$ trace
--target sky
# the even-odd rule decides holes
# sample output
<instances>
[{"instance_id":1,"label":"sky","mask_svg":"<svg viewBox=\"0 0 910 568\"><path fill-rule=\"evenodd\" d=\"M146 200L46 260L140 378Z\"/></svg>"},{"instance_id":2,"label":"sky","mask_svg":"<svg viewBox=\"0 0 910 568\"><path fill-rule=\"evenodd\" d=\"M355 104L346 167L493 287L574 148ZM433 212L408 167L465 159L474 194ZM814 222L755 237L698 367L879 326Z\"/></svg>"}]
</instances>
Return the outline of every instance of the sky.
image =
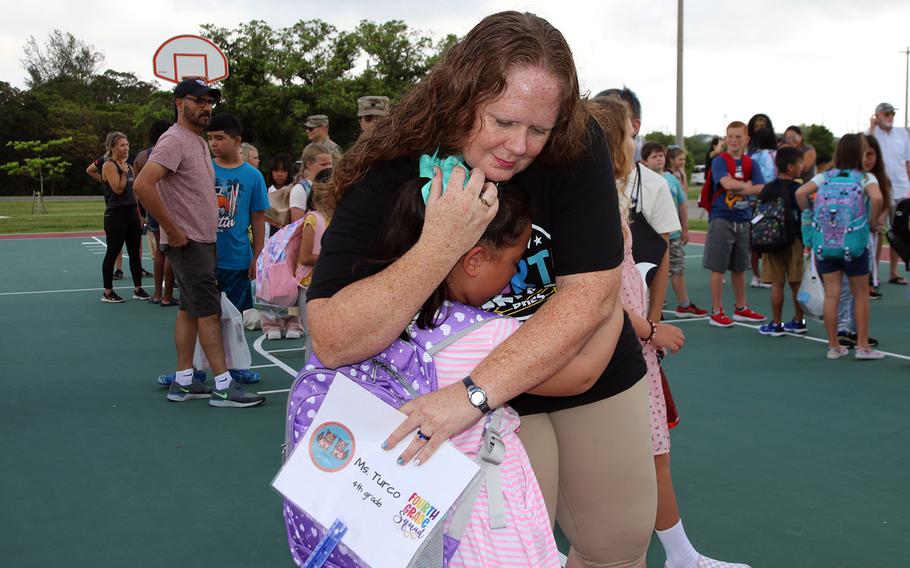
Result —
<instances>
[{"instance_id":1,"label":"sky","mask_svg":"<svg viewBox=\"0 0 910 568\"><path fill-rule=\"evenodd\" d=\"M134 72L144 80L153 80L151 57L163 41L177 34L196 34L204 22L230 27L252 19L264 20L274 27L284 27L300 19L323 19L339 29L351 29L361 20L384 21L397 19L438 39L451 32L461 36L486 15L508 9L530 11L546 18L564 34L574 54L582 88L592 95L606 88L625 85L636 91L643 104L642 131L675 132L677 2L673 0L522 1L496 0L469 0L444 4L422 0L344 0L332 2L289 0L196 0L192 1L152 0L126 4L86 0L45 0L37 13L32 2L4 2L4 17L0 29L0 80L24 88L25 73L19 62L29 35L41 41L55 28L72 33L106 54L104 68ZM768 114L779 132L791 124L823 123L837 135L866 128L877 103L887 101L899 108L895 123L904 124L905 56L900 51L910 44L910 2L903 0L767 0L748 2L687 0L684 12L684 135L721 132L729 120L747 121L755 112Z\"/></svg>"}]
</instances>

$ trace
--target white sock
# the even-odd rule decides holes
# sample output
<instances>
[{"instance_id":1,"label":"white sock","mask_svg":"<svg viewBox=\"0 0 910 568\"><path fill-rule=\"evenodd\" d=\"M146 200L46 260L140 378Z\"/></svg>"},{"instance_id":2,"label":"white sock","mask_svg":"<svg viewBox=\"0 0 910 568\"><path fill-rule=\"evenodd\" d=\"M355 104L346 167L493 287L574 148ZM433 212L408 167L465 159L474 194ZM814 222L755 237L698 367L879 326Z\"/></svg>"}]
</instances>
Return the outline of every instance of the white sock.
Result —
<instances>
[{"instance_id":1,"label":"white sock","mask_svg":"<svg viewBox=\"0 0 910 568\"><path fill-rule=\"evenodd\" d=\"M228 371L222 374L215 377L215 388L218 390L224 390L228 388L232 380L232 377Z\"/></svg>"},{"instance_id":2,"label":"white sock","mask_svg":"<svg viewBox=\"0 0 910 568\"><path fill-rule=\"evenodd\" d=\"M685 532L681 519L672 527L664 531L655 531L665 551L669 568L696 568L699 555L690 542Z\"/></svg>"},{"instance_id":3,"label":"white sock","mask_svg":"<svg viewBox=\"0 0 910 568\"><path fill-rule=\"evenodd\" d=\"M180 386L187 386L191 384L193 378L193 374L194 370L190 367L189 369L176 371L175 380Z\"/></svg>"}]
</instances>

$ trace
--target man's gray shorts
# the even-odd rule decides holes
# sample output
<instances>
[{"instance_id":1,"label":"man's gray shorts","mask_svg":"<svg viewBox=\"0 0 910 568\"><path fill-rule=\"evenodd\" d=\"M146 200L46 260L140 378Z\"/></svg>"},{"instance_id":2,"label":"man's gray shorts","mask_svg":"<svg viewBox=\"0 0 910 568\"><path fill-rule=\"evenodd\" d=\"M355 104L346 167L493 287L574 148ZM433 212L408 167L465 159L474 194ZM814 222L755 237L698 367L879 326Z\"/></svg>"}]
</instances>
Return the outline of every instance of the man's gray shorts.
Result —
<instances>
[{"instance_id":1,"label":"man's gray shorts","mask_svg":"<svg viewBox=\"0 0 910 568\"><path fill-rule=\"evenodd\" d=\"M186 311L191 318L198 318L221 314L221 296L216 278L216 267L215 244L188 241L186 247L168 247L166 254L171 264L180 292L180 309Z\"/></svg>"},{"instance_id":2,"label":"man's gray shorts","mask_svg":"<svg viewBox=\"0 0 910 568\"><path fill-rule=\"evenodd\" d=\"M749 221L741 222L735 222L721 218L710 219L706 240L702 266L713 272L744 272L749 268L751 255L750 242L750 225Z\"/></svg>"}]
</instances>

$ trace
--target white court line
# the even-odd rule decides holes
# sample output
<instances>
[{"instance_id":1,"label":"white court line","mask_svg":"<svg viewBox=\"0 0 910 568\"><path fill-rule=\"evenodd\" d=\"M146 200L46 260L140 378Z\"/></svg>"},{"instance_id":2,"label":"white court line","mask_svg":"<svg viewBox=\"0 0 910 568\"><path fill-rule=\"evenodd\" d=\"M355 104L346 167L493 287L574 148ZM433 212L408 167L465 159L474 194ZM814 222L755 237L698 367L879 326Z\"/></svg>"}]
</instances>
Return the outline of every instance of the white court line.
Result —
<instances>
[{"instance_id":1,"label":"white court line","mask_svg":"<svg viewBox=\"0 0 910 568\"><path fill-rule=\"evenodd\" d=\"M268 350L265 352L272 353L277 353L288 352L301 351L305 350L305 347L299 347L297 348L289 348L272 350Z\"/></svg>"},{"instance_id":2,"label":"white court line","mask_svg":"<svg viewBox=\"0 0 910 568\"><path fill-rule=\"evenodd\" d=\"M106 249L107 249L107 245L105 241L102 241L99 237L95 236L91 238L93 238L94 242L95 241ZM123 258L129 258L129 256L127 253L123 253ZM101 254L97 252L93 254ZM147 258L151 259L151 256Z\"/></svg>"},{"instance_id":3,"label":"white court line","mask_svg":"<svg viewBox=\"0 0 910 568\"><path fill-rule=\"evenodd\" d=\"M262 344L266 336L262 335L254 341L253 347L257 352L293 377L297 377L297 371L292 368L274 356L268 351L262 348Z\"/></svg>"},{"instance_id":4,"label":"white court line","mask_svg":"<svg viewBox=\"0 0 910 568\"><path fill-rule=\"evenodd\" d=\"M94 288L73 289L55 290L24 291L10 292L0 292L0 296L26 295L41 294L66 293L72 292L103 291L103 288L99 288ZM129 289L130 290L134 288L131 286L121 286L119 287L113 287L114 290L120 289L125 290Z\"/></svg>"},{"instance_id":5,"label":"white court line","mask_svg":"<svg viewBox=\"0 0 910 568\"><path fill-rule=\"evenodd\" d=\"M802 334L786 333L783 335L825 344L829 343L827 339L817 338ZM887 356L910 361L910 356L883 351L879 350ZM758 330L761 326L742 323L733 321L733 325Z\"/></svg>"},{"instance_id":6,"label":"white court line","mask_svg":"<svg viewBox=\"0 0 910 568\"><path fill-rule=\"evenodd\" d=\"M276 394L287 393L291 390L289 389L276 389L278 390L260 391L256 393L260 395Z\"/></svg>"},{"instance_id":7,"label":"white court line","mask_svg":"<svg viewBox=\"0 0 910 568\"><path fill-rule=\"evenodd\" d=\"M707 316L704 317L688 318L662 319L660 323L675 324L679 323L683 323L695 321L705 321L711 318Z\"/></svg>"},{"instance_id":8,"label":"white court line","mask_svg":"<svg viewBox=\"0 0 910 568\"><path fill-rule=\"evenodd\" d=\"M249 369L251 369L268 368L278 366L274 364L265 364L261 365L257 365L249 367Z\"/></svg>"}]
</instances>

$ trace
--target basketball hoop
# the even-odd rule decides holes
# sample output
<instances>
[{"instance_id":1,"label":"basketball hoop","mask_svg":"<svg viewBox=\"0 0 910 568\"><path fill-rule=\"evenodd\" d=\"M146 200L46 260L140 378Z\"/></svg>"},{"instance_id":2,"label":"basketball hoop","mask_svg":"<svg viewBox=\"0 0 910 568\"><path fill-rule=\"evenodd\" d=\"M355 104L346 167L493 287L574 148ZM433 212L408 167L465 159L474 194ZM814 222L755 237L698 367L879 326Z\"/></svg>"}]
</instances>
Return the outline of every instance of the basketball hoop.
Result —
<instances>
[{"instance_id":1,"label":"basketball hoop","mask_svg":"<svg viewBox=\"0 0 910 568\"><path fill-rule=\"evenodd\" d=\"M154 76L176 84L185 79L201 79L210 84L227 78L229 73L228 62L227 58L221 49L209 39L193 35L179 35L165 41L157 50L153 57Z\"/></svg>"}]
</instances>

